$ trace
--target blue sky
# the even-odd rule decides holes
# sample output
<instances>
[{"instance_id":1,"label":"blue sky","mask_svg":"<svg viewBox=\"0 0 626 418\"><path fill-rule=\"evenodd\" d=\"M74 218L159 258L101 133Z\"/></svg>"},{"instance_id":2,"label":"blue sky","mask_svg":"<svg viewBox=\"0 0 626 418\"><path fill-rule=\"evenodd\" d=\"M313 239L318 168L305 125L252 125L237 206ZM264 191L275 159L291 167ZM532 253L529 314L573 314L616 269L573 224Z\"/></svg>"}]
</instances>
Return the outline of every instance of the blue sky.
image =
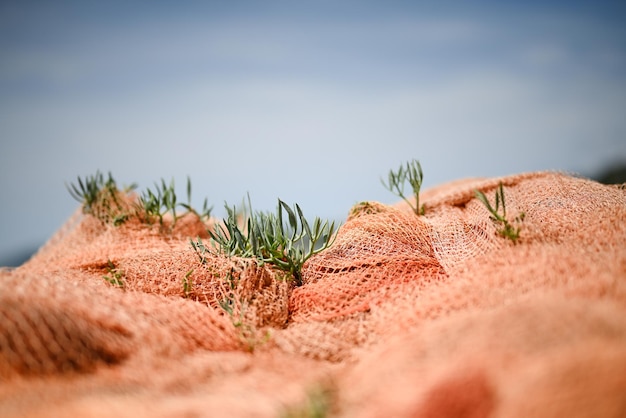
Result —
<instances>
[{"instance_id":1,"label":"blue sky","mask_svg":"<svg viewBox=\"0 0 626 418\"><path fill-rule=\"evenodd\" d=\"M65 183L98 171L111 171L120 184L138 182L141 188L174 176L183 196L186 175L191 176L197 206L206 196L221 216L223 202L239 203L248 191L257 209L274 209L276 198L299 203L308 215L343 220L352 204L362 200L396 201L378 179L407 159L418 158L424 168L425 188L463 177L497 176L527 171L554 169L592 175L610 163L626 161L626 8L622 2L422 2L416 1L218 2L51 2L5 1L0 4L0 227L0 266L15 253L38 246L54 233L78 205L65 190Z\"/></svg>"}]
</instances>

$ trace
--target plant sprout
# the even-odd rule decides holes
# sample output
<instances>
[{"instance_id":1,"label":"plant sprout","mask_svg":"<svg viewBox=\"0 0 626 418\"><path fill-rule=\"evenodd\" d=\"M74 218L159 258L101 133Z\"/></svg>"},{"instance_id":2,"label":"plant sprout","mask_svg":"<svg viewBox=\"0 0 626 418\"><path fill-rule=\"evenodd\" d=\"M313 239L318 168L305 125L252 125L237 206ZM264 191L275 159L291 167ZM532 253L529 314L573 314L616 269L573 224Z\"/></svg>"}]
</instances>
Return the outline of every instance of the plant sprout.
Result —
<instances>
[{"instance_id":1,"label":"plant sprout","mask_svg":"<svg viewBox=\"0 0 626 418\"><path fill-rule=\"evenodd\" d=\"M173 228L177 221L182 215L178 215L176 211L176 207L182 207L189 213L194 213L202 220L208 220L211 215L212 207L208 206L208 200L205 198L201 212L196 211L191 205L191 192L192 188L190 179L187 176L187 203L178 203L173 178L168 185L163 178L160 184L155 183L155 192L151 189L146 189L139 198L137 205L138 212L143 221L151 225L157 220L162 227L163 225L164 217L167 213L171 213L172 217L172 223L171 227Z\"/></svg>"},{"instance_id":2,"label":"plant sprout","mask_svg":"<svg viewBox=\"0 0 626 418\"><path fill-rule=\"evenodd\" d=\"M130 215L126 206L121 199L122 193L127 193L136 187L134 184L128 187L122 192L118 189L117 185L110 172L106 179L100 171L97 171L95 175L85 177L85 179L77 178L78 184L73 183L66 187L72 197L82 204L83 213L92 215L104 223L111 222L117 226L126 221Z\"/></svg>"},{"instance_id":3,"label":"plant sprout","mask_svg":"<svg viewBox=\"0 0 626 418\"><path fill-rule=\"evenodd\" d=\"M174 182L173 178L168 186L163 178L160 184L155 183L155 191L148 188L140 195L138 203L138 208L142 213L142 219L149 224L153 224L155 219L158 219L160 225L163 226L163 218L166 213L171 212L173 217L173 225L176 221L176 213L175 211L177 198L175 192Z\"/></svg>"},{"instance_id":4,"label":"plant sprout","mask_svg":"<svg viewBox=\"0 0 626 418\"><path fill-rule=\"evenodd\" d=\"M189 297L189 296L193 290L193 280L191 276L195 270L192 269L187 272L183 278L182 283L183 281L183 291L184 297Z\"/></svg>"},{"instance_id":5,"label":"plant sprout","mask_svg":"<svg viewBox=\"0 0 626 418\"><path fill-rule=\"evenodd\" d=\"M424 215L424 205L420 206L419 195L423 179L423 174L421 164L416 160L412 160L412 161L400 166L397 171L390 170L388 176L388 180L386 183L381 177L381 181L384 187L401 198L406 201L413 210L416 215ZM404 193L405 185L407 182L412 189L415 200L415 204L408 199Z\"/></svg>"},{"instance_id":6,"label":"plant sprout","mask_svg":"<svg viewBox=\"0 0 626 418\"><path fill-rule=\"evenodd\" d=\"M103 278L112 285L117 287L124 288L124 283L123 279L124 275L122 271L117 268L111 260L107 260L107 271L110 275L103 275Z\"/></svg>"},{"instance_id":7,"label":"plant sprout","mask_svg":"<svg viewBox=\"0 0 626 418\"><path fill-rule=\"evenodd\" d=\"M301 267L312 256L326 249L334 242L335 234L335 227L334 222L322 221L316 217L311 225L303 215L301 208L296 204L293 209L279 199L276 213L253 212L248 196L247 218L244 228L240 226L238 213L235 207L226 206L228 217L223 220L223 224L216 226L215 230L209 232L211 239L219 252L230 257L235 256L253 258L260 264L269 263L284 271L291 273L297 285L302 285ZM203 261L206 248L199 238L198 241L190 243Z\"/></svg>"},{"instance_id":8,"label":"plant sprout","mask_svg":"<svg viewBox=\"0 0 626 418\"><path fill-rule=\"evenodd\" d=\"M191 198L192 190L191 181L189 177L187 177L187 185L186 189L187 193L187 203L180 203L179 205L185 209L189 212L196 214L200 219L206 221L210 219L212 210L212 206L208 206L208 199L204 198L202 210L201 212L196 211L191 205Z\"/></svg>"},{"instance_id":9,"label":"plant sprout","mask_svg":"<svg viewBox=\"0 0 626 418\"><path fill-rule=\"evenodd\" d=\"M515 227L510 224L507 218L505 199L502 182L500 182L495 194L495 207L492 206L484 193L478 190L475 191L476 198L482 202L490 213L490 219L495 222L501 225L501 228L497 231L503 237L508 238L515 243L519 237L521 229L521 227ZM524 220L525 214L526 213L522 212L513 220L518 223Z\"/></svg>"},{"instance_id":10,"label":"plant sprout","mask_svg":"<svg viewBox=\"0 0 626 418\"><path fill-rule=\"evenodd\" d=\"M324 384L312 388L307 391L307 397L305 403L298 405L294 405L285 410L282 416L284 418L323 418L331 415L333 407L336 402L335 390L328 384Z\"/></svg>"},{"instance_id":11,"label":"plant sprout","mask_svg":"<svg viewBox=\"0 0 626 418\"><path fill-rule=\"evenodd\" d=\"M99 170L95 175L83 178L77 177L77 184L65 185L71 196L82 204L83 213L92 215L105 224L111 224L118 226L130 218L135 217L145 224L152 225L157 221L163 227L165 214L172 213L172 229L177 220L185 214L177 215L176 208L181 207L188 213L193 213L201 220L206 221L210 219L212 209L205 198L201 212L196 211L191 205L191 181L187 176L187 203L178 203L173 178L168 185L163 178L160 183L155 183L154 189L147 188L134 202L129 193L137 186L133 184L120 191L110 172L106 178Z\"/></svg>"}]
</instances>

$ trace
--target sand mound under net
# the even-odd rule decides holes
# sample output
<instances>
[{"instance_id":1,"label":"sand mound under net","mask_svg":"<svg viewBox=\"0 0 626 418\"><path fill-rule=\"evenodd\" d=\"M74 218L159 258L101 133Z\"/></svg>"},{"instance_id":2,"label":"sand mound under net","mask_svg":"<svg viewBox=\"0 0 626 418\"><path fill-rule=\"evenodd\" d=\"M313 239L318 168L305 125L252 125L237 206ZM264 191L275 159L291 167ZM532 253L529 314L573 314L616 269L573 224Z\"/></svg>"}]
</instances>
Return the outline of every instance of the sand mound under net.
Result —
<instances>
[{"instance_id":1,"label":"sand mound under net","mask_svg":"<svg viewBox=\"0 0 626 418\"><path fill-rule=\"evenodd\" d=\"M530 173L494 179L462 180L422 192L426 215L417 217L405 203L390 206L367 201L352 207L332 246L308 260L303 267L303 285L298 287L269 265L259 266L252 260L206 253L204 263L189 244L189 237L206 236L206 225L184 217L169 233L132 222L115 227L78 212L32 259L17 269L0 271L0 417L88 416L93 417L219 417L335 416L344 417L427 417L626 416L626 189L557 173ZM498 226L473 192L478 188L491 198L501 181L505 188L507 214L524 213L520 238L516 243L498 234Z\"/></svg>"}]
</instances>

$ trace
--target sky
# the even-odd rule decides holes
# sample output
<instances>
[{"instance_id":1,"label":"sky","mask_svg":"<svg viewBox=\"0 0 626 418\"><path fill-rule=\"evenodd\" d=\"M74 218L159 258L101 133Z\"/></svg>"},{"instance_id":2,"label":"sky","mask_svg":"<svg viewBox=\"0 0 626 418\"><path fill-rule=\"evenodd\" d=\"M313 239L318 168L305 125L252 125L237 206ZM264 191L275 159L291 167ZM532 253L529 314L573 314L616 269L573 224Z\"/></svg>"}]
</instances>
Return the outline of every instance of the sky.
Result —
<instances>
[{"instance_id":1,"label":"sky","mask_svg":"<svg viewBox=\"0 0 626 418\"><path fill-rule=\"evenodd\" d=\"M163 179L174 179L182 197L187 176L191 178L196 207L207 197L217 216L224 216L223 202L239 204L248 192L256 210L274 210L278 198L301 206L306 216L344 220L352 205L367 199L390 204L399 200L381 185L380 179L404 162L418 158L424 171L424 189L466 177L491 177L541 170L557 170L591 176L609 165L626 162L626 3L619 1L335 1L68 1L6 1L0 3L0 266L9 265L16 256L42 246L79 206L65 186L97 171L110 172L119 184L138 183L140 191Z\"/></svg>"}]
</instances>

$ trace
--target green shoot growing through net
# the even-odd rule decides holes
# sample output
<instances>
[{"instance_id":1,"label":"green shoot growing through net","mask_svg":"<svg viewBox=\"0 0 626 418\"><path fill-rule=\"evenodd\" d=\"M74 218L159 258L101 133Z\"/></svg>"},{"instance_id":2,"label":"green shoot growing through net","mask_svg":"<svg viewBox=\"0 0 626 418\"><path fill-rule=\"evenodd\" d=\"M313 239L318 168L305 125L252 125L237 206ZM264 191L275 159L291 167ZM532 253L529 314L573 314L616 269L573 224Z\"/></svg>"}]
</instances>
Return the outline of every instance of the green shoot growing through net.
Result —
<instances>
[{"instance_id":1,"label":"green shoot growing through net","mask_svg":"<svg viewBox=\"0 0 626 418\"><path fill-rule=\"evenodd\" d=\"M212 207L208 206L208 199L204 199L202 210L197 212L191 205L191 181L187 176L187 203L178 203L173 178L168 185L163 178L160 183L156 183L153 189L148 188L135 200L129 193L138 186L134 184L120 191L110 172L107 178L98 170L94 176L77 177L77 182L66 186L71 196L82 204L83 213L92 215L105 224L120 225L132 217L140 219L144 224L151 225L157 222L163 227L165 214L171 213L172 217L171 228L186 213L178 214L176 209L180 207L188 213L194 213L201 221L208 221L211 216Z\"/></svg>"},{"instance_id":2,"label":"green shoot growing through net","mask_svg":"<svg viewBox=\"0 0 626 418\"><path fill-rule=\"evenodd\" d=\"M515 243L519 238L521 227L515 227L509 222L507 218L505 198L502 181L500 182L495 194L495 207L492 206L484 193L478 190L475 191L476 198L482 202L490 213L490 219L500 225L498 232L501 236L509 239ZM514 220L514 221L518 223L524 220L525 215L522 211Z\"/></svg>"},{"instance_id":3,"label":"green shoot growing through net","mask_svg":"<svg viewBox=\"0 0 626 418\"><path fill-rule=\"evenodd\" d=\"M414 211L416 215L424 215L424 205L420 206L419 195L423 179L423 172L420 164L418 160L413 160L403 165L400 165L397 171L390 170L388 176L388 181L386 182L381 178L383 186L407 202ZM406 183L408 183L412 189L415 200L415 204L406 197L404 191Z\"/></svg>"},{"instance_id":4,"label":"green shoot growing through net","mask_svg":"<svg viewBox=\"0 0 626 418\"><path fill-rule=\"evenodd\" d=\"M154 223L154 219L158 219L160 225L163 226L163 218L166 213L171 212L174 224L176 220L176 205L177 198L173 178L168 186L163 178L160 184L155 183L155 191L149 188L144 191L139 198L138 205L138 210L141 211L141 217L146 223L150 224Z\"/></svg>"},{"instance_id":5,"label":"green shoot growing through net","mask_svg":"<svg viewBox=\"0 0 626 418\"><path fill-rule=\"evenodd\" d=\"M110 172L106 179L99 170L94 176L87 176L83 179L79 177L77 179L77 184L72 183L66 186L71 196L82 204L82 209L83 213L92 215L98 219L103 223L112 223L117 226L125 222L130 215L128 208L124 203L123 195L136 187L135 185L131 185L122 192L119 190L115 181Z\"/></svg>"},{"instance_id":6,"label":"green shoot growing through net","mask_svg":"<svg viewBox=\"0 0 626 418\"><path fill-rule=\"evenodd\" d=\"M335 241L335 226L334 222L323 221L316 217L311 225L304 216L301 209L297 204L292 208L279 199L277 208L275 213L263 212L254 212L248 199L248 206L245 211L247 218L241 227L239 213L235 207L226 206L228 217L212 231L209 232L215 248L221 253L231 257L236 256L256 259L260 265L267 263L292 274L296 285L302 285L301 267L312 256L326 249ZM203 261L203 255L207 249L199 238L192 245Z\"/></svg>"},{"instance_id":7,"label":"green shoot growing through net","mask_svg":"<svg viewBox=\"0 0 626 418\"><path fill-rule=\"evenodd\" d=\"M211 215L212 207L208 207L208 200L205 198L201 212L196 211L191 205L191 181L187 176L187 203L178 203L175 188L174 179L172 179L168 185L163 178L160 184L155 182L155 189L146 189L139 198L137 209L138 213L143 221L148 224L152 224L157 220L162 227L163 225L164 216L169 212L172 216L172 229L176 222L183 215L178 215L176 211L176 207L181 207L189 213L194 213L202 220L208 220Z\"/></svg>"}]
</instances>

